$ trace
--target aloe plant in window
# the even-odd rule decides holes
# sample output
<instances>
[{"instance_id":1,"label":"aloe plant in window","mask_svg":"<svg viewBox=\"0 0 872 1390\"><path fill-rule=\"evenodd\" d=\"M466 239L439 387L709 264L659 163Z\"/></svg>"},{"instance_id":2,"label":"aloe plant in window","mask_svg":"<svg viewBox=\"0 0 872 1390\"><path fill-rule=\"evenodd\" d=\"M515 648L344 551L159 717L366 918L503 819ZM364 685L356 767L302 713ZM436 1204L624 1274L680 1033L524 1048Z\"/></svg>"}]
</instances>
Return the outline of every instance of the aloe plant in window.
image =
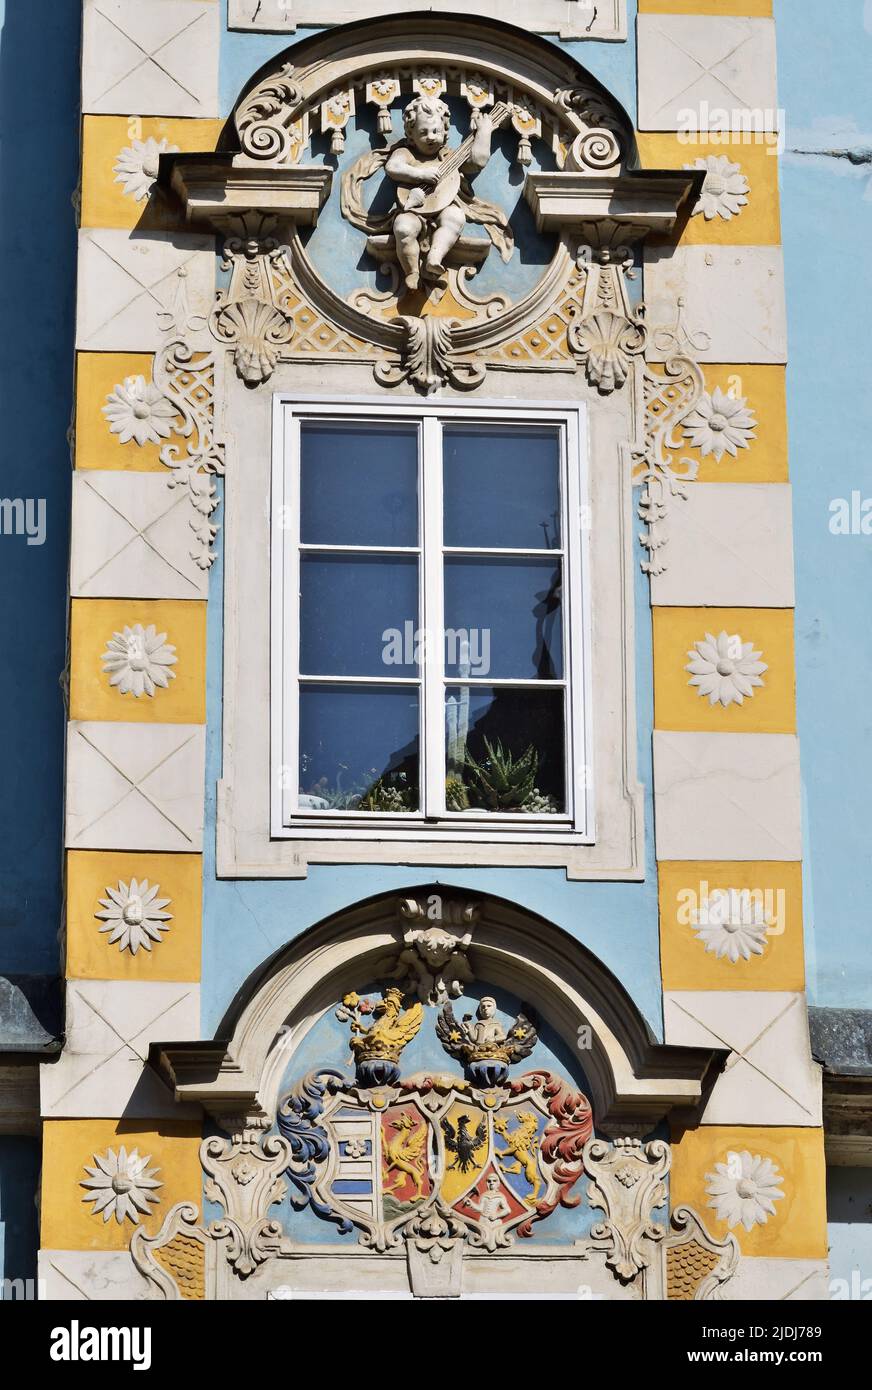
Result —
<instances>
[{"instance_id":1,"label":"aloe plant in window","mask_svg":"<svg viewBox=\"0 0 872 1390\"><path fill-rule=\"evenodd\" d=\"M475 782L475 790L483 803L491 810L498 811L523 808L534 791L539 756L531 743L517 759L497 738L493 744L485 736L484 743L487 756L479 764L468 751L465 760Z\"/></svg>"}]
</instances>

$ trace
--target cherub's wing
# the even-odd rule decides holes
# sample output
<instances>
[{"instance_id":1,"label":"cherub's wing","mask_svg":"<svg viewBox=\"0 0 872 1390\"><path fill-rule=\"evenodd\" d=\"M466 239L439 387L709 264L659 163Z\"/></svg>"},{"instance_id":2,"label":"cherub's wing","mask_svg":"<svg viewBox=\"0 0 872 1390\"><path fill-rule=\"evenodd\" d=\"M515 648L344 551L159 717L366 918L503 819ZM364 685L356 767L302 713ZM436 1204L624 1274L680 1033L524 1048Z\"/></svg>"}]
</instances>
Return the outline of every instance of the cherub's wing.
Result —
<instances>
[{"instance_id":1,"label":"cherub's wing","mask_svg":"<svg viewBox=\"0 0 872 1390\"><path fill-rule=\"evenodd\" d=\"M526 1058L532 1052L538 1041L538 1035L532 1023L521 1013L517 1017L508 1032L506 1042L513 1062Z\"/></svg>"},{"instance_id":2,"label":"cherub's wing","mask_svg":"<svg viewBox=\"0 0 872 1390\"><path fill-rule=\"evenodd\" d=\"M445 1139L446 1145L450 1152L456 1153L456 1137L454 1127L447 1117L443 1117L440 1123Z\"/></svg>"},{"instance_id":3,"label":"cherub's wing","mask_svg":"<svg viewBox=\"0 0 872 1390\"><path fill-rule=\"evenodd\" d=\"M394 1022L380 1031L380 1036L401 1048L410 1042L417 1034L421 1026L423 1015L423 1006L419 1001L409 1009L401 1013Z\"/></svg>"}]
</instances>

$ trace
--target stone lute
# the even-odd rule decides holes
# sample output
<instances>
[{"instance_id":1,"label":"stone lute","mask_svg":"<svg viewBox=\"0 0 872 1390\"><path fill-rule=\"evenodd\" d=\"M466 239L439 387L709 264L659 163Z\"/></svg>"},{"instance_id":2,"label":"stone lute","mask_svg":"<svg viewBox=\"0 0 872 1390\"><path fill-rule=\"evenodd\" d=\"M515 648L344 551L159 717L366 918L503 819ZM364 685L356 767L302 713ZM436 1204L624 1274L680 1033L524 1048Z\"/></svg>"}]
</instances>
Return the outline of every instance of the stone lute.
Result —
<instances>
[{"instance_id":1,"label":"stone lute","mask_svg":"<svg viewBox=\"0 0 872 1390\"><path fill-rule=\"evenodd\" d=\"M461 170L468 158L475 138L474 130L434 168L439 182L429 191L420 186L398 186L397 195L402 208L425 216L438 214L456 198L460 188ZM511 113L511 106L499 101L490 111L481 113L489 115L494 132L502 125Z\"/></svg>"}]
</instances>

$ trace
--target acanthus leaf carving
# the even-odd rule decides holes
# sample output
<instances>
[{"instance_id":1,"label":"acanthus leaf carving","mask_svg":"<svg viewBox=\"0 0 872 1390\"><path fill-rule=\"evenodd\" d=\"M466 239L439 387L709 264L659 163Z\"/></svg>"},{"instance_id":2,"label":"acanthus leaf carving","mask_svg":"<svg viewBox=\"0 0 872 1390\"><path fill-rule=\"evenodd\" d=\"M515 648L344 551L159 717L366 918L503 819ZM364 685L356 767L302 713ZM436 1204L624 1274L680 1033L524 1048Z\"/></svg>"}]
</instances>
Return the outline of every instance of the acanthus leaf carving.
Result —
<instances>
[{"instance_id":1,"label":"acanthus leaf carving","mask_svg":"<svg viewBox=\"0 0 872 1390\"><path fill-rule=\"evenodd\" d=\"M291 161L295 148L293 115L303 99L301 90L293 79L294 65L286 62L278 71L270 74L252 89L235 111L235 123L242 151L252 159L278 163Z\"/></svg>"},{"instance_id":2,"label":"acanthus leaf carving","mask_svg":"<svg viewBox=\"0 0 872 1390\"><path fill-rule=\"evenodd\" d=\"M382 361L374 367L375 378L383 386L393 386L406 379L424 394L430 394L447 384L463 390L479 387L485 376L485 369L472 362L456 360L452 354L452 330L460 321L433 315L422 317L401 315L394 321L404 330L405 338L401 352L400 365Z\"/></svg>"},{"instance_id":3,"label":"acanthus leaf carving","mask_svg":"<svg viewBox=\"0 0 872 1390\"><path fill-rule=\"evenodd\" d=\"M590 1205L603 1211L605 1218L591 1229L593 1243L606 1250L606 1263L620 1280L629 1282L651 1263L651 1246L663 1240L667 1229L653 1220L653 1211L665 1204L668 1195L665 1180L672 1157L666 1141L654 1140L644 1144L637 1138L625 1137L612 1143L592 1137L585 1146L583 1158L585 1170L591 1177L588 1196Z\"/></svg>"},{"instance_id":4,"label":"acanthus leaf carving","mask_svg":"<svg viewBox=\"0 0 872 1390\"><path fill-rule=\"evenodd\" d=\"M224 474L224 450L215 440L214 425L215 362L212 352L197 350L184 338L174 337L154 356L153 381L178 411L173 433L187 442L183 453L181 444L169 441L160 451L160 461L173 474L168 481L170 487L182 487L187 491L194 515L190 523L197 544L190 554L200 569L208 569L215 559L211 546L219 528L209 521L219 502L213 476Z\"/></svg>"}]
</instances>

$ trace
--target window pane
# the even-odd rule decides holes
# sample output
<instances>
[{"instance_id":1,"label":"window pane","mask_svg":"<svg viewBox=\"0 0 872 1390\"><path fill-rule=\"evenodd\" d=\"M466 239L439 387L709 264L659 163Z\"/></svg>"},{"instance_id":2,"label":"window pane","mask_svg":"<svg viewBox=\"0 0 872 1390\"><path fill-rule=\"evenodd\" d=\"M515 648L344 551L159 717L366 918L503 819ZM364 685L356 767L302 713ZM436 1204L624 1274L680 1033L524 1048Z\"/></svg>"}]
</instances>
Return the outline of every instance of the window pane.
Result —
<instances>
[{"instance_id":1,"label":"window pane","mask_svg":"<svg viewBox=\"0 0 872 1390\"><path fill-rule=\"evenodd\" d=\"M555 428L517 427L513 428L450 428L444 430L444 545L451 547L522 549L561 547L560 509L560 434Z\"/></svg>"},{"instance_id":2,"label":"window pane","mask_svg":"<svg viewBox=\"0 0 872 1390\"><path fill-rule=\"evenodd\" d=\"M501 678L563 679L561 583L562 566L560 560L500 559L445 557L445 581L446 675Z\"/></svg>"},{"instance_id":3,"label":"window pane","mask_svg":"<svg viewBox=\"0 0 872 1390\"><path fill-rule=\"evenodd\" d=\"M449 811L482 810L513 814L520 812L544 815L565 812L565 777L564 706L562 690L546 690L457 686L446 691L446 801Z\"/></svg>"},{"instance_id":4,"label":"window pane","mask_svg":"<svg viewBox=\"0 0 872 1390\"><path fill-rule=\"evenodd\" d=\"M302 684L300 696L300 808L308 810L406 811L418 810L419 760L419 717L417 688L381 688Z\"/></svg>"},{"instance_id":5,"label":"window pane","mask_svg":"<svg viewBox=\"0 0 872 1390\"><path fill-rule=\"evenodd\" d=\"M396 676L416 674L414 636L418 623L418 558L380 555L363 556L311 553L301 556L301 615L300 672L321 675Z\"/></svg>"},{"instance_id":6,"label":"window pane","mask_svg":"<svg viewBox=\"0 0 872 1390\"><path fill-rule=\"evenodd\" d=\"M301 427L301 539L304 544L331 544L373 546L416 546L418 542L418 512L417 489L418 433L415 425L372 425L360 422L304 422Z\"/></svg>"}]
</instances>

